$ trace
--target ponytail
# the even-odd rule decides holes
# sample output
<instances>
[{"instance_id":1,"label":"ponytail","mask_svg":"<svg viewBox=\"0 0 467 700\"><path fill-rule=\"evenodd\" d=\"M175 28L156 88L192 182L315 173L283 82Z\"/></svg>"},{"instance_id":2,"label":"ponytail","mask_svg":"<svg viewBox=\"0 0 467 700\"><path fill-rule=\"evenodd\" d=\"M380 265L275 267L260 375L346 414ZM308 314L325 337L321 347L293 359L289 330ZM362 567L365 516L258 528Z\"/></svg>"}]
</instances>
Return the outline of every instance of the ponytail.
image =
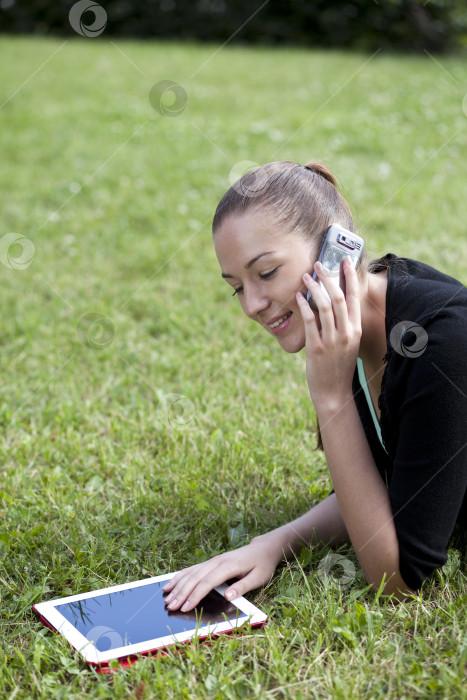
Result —
<instances>
[{"instance_id":1,"label":"ponytail","mask_svg":"<svg viewBox=\"0 0 467 700\"><path fill-rule=\"evenodd\" d=\"M333 185L333 186L337 188L337 183L336 179L330 170L326 166L321 163L312 161L303 166L307 169L319 175L320 175Z\"/></svg>"}]
</instances>

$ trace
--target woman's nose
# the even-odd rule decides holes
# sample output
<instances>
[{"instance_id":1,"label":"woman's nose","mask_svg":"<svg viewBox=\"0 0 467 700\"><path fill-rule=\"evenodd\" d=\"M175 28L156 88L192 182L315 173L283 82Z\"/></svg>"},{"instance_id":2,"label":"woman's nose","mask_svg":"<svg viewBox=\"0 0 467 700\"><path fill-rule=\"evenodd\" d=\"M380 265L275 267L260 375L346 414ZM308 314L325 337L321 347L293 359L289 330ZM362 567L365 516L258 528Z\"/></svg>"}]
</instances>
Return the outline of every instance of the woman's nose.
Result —
<instances>
[{"instance_id":1,"label":"woman's nose","mask_svg":"<svg viewBox=\"0 0 467 700\"><path fill-rule=\"evenodd\" d=\"M250 289L244 291L243 300L244 300L243 309L246 315L251 318L255 318L260 312L267 308L269 304L269 300L267 296L259 290Z\"/></svg>"}]
</instances>

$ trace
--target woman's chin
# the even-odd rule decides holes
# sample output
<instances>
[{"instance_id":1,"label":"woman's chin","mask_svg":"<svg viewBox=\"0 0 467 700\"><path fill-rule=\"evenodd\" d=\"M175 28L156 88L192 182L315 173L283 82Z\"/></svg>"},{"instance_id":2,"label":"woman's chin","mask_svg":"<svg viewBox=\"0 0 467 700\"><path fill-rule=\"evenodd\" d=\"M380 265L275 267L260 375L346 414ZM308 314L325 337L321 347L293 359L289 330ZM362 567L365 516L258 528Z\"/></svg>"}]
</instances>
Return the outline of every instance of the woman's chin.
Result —
<instances>
[{"instance_id":1,"label":"woman's chin","mask_svg":"<svg viewBox=\"0 0 467 700\"><path fill-rule=\"evenodd\" d=\"M284 351L291 354L296 353L303 349L305 346L305 337L301 338L296 336L297 337L286 337L277 340Z\"/></svg>"}]
</instances>

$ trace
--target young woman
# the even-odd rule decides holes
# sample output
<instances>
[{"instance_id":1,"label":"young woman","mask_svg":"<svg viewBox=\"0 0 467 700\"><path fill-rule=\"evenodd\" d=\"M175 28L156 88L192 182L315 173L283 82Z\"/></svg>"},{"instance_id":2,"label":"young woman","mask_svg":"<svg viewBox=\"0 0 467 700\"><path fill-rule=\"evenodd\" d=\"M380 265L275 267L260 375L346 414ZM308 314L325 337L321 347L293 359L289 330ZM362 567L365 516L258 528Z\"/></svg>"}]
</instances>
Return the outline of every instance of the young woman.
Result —
<instances>
[{"instance_id":1,"label":"young woman","mask_svg":"<svg viewBox=\"0 0 467 700\"><path fill-rule=\"evenodd\" d=\"M246 315L261 325L290 354L305 348L307 382L319 423L320 436L334 488L333 493L297 520L253 539L250 544L179 572L165 587L168 609L191 610L213 587L236 577L224 595L230 600L268 582L280 560L292 558L304 544L325 543L336 545L351 540L366 580L377 590L384 578L384 592L402 598L413 593L434 570L446 563L448 542L456 524L466 525L467 443L467 289L460 282L423 263L389 254L369 264L365 256L357 272L348 258L342 265L346 292L316 261L325 230L335 222L354 232L352 216L329 170L317 162L302 166L287 161L267 164L245 175L221 198L213 222L214 245L223 276L235 292ZM305 298L308 289L319 311L314 314ZM313 267L330 297L310 276Z\"/></svg>"}]
</instances>

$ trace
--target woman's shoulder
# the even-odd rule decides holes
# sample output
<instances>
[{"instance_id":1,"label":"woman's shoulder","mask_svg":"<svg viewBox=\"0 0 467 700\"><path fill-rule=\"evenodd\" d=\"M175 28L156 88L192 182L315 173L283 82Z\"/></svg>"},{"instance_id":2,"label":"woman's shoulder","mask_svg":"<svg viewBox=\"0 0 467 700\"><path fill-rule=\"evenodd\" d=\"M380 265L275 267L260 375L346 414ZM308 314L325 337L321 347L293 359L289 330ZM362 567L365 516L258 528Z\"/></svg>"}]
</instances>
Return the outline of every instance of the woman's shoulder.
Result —
<instances>
[{"instance_id":1,"label":"woman's shoulder","mask_svg":"<svg viewBox=\"0 0 467 700\"><path fill-rule=\"evenodd\" d=\"M387 321L392 325L391 321L408 320L416 321L420 323L422 319L433 318L439 315L459 316L467 321L467 289L461 281L423 262L389 253L383 257L373 261L368 265L369 272L387 271L388 285L386 299L386 307Z\"/></svg>"},{"instance_id":2,"label":"woman's shoulder","mask_svg":"<svg viewBox=\"0 0 467 700\"><path fill-rule=\"evenodd\" d=\"M385 320L387 343L387 352L384 360L391 368L391 374L397 369L397 377L405 382L409 381L407 373L413 375L427 376L433 369L433 362L439 367L447 367L447 373L461 369L465 373L465 363L460 367L458 358L467 357L467 288L458 280L420 261L389 254L379 260L376 269L387 269L386 316Z\"/></svg>"},{"instance_id":3,"label":"woman's shoulder","mask_svg":"<svg viewBox=\"0 0 467 700\"><path fill-rule=\"evenodd\" d=\"M442 283L466 289L464 285L461 281L430 265L421 261L405 257L401 257L392 253L388 253L382 257L371 261L368 266L368 271L372 273L380 272L386 270L398 284L405 281L409 282L412 280L423 280Z\"/></svg>"},{"instance_id":4,"label":"woman's shoulder","mask_svg":"<svg viewBox=\"0 0 467 700\"><path fill-rule=\"evenodd\" d=\"M381 409L381 424L384 442L391 456L396 452L401 419L407 421L405 428L407 435L413 430L420 430L414 418L420 417L420 425L425 426L426 414L438 416L442 415L445 427L459 421L464 426L461 430L464 441L467 415L467 403L458 399L467 396L467 289L460 281L422 262L392 255L386 260L382 259L382 264L388 263L388 286L386 300L386 320L387 352L384 360L386 364L380 401Z\"/></svg>"}]
</instances>

